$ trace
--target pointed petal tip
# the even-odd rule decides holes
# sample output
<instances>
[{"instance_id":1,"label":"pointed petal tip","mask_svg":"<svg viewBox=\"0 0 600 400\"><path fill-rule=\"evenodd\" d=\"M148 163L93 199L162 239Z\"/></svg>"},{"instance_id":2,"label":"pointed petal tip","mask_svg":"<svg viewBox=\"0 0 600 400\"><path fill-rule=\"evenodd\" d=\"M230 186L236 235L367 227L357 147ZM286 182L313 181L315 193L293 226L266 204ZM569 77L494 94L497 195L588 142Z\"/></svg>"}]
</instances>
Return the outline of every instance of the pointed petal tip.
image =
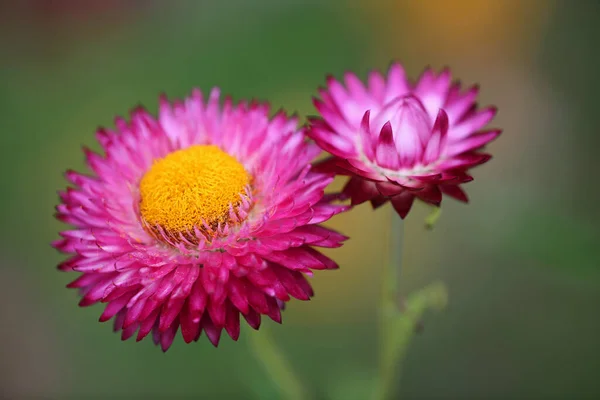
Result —
<instances>
[{"instance_id":1,"label":"pointed petal tip","mask_svg":"<svg viewBox=\"0 0 600 400\"><path fill-rule=\"evenodd\" d=\"M135 105L130 109L130 115L135 116L139 115L140 114L146 114L147 112L146 108L140 103L139 103Z\"/></svg>"},{"instance_id":2,"label":"pointed petal tip","mask_svg":"<svg viewBox=\"0 0 600 400\"><path fill-rule=\"evenodd\" d=\"M445 64L446 65L443 65L440 71L440 76L443 75L450 75L451 73L451 67L449 65Z\"/></svg>"},{"instance_id":3,"label":"pointed petal tip","mask_svg":"<svg viewBox=\"0 0 600 400\"><path fill-rule=\"evenodd\" d=\"M431 64L426 64L421 73L419 76L417 81L420 81L425 75L432 74L433 72L433 68Z\"/></svg>"},{"instance_id":4,"label":"pointed petal tip","mask_svg":"<svg viewBox=\"0 0 600 400\"><path fill-rule=\"evenodd\" d=\"M369 130L369 126L371 110L369 109L368 111L367 109L363 115L361 122L361 127L367 131Z\"/></svg>"},{"instance_id":5,"label":"pointed petal tip","mask_svg":"<svg viewBox=\"0 0 600 400\"><path fill-rule=\"evenodd\" d=\"M101 315L99 319L98 317L98 322L102 322L111 321L109 320L113 317L104 316L106 315Z\"/></svg>"},{"instance_id":6,"label":"pointed petal tip","mask_svg":"<svg viewBox=\"0 0 600 400\"><path fill-rule=\"evenodd\" d=\"M313 106L318 110L320 108L324 105L323 101L319 98L315 96L311 96L313 97L311 98Z\"/></svg>"},{"instance_id":7,"label":"pointed petal tip","mask_svg":"<svg viewBox=\"0 0 600 400\"><path fill-rule=\"evenodd\" d=\"M480 159L479 164L482 164L487 162L493 158L493 156L491 154L487 153L482 153L481 156L481 161Z\"/></svg>"},{"instance_id":8,"label":"pointed petal tip","mask_svg":"<svg viewBox=\"0 0 600 400\"><path fill-rule=\"evenodd\" d=\"M321 125L326 123L323 119L323 118L317 115L308 115L305 117L307 122L308 126L307 132L314 128L314 125Z\"/></svg>"},{"instance_id":9,"label":"pointed petal tip","mask_svg":"<svg viewBox=\"0 0 600 400\"><path fill-rule=\"evenodd\" d=\"M380 132L380 136L384 136L392 135L393 138L393 135L392 126L390 121L387 121L382 127Z\"/></svg>"},{"instance_id":10,"label":"pointed petal tip","mask_svg":"<svg viewBox=\"0 0 600 400\"><path fill-rule=\"evenodd\" d=\"M440 108L437 115L436 120L435 120L433 129L434 131L439 130L445 135L449 127L449 119L447 114L445 110L441 108Z\"/></svg>"},{"instance_id":11,"label":"pointed petal tip","mask_svg":"<svg viewBox=\"0 0 600 400\"><path fill-rule=\"evenodd\" d=\"M392 68L402 67L402 63L397 59L393 59L389 62L388 69L388 70Z\"/></svg>"},{"instance_id":12,"label":"pointed petal tip","mask_svg":"<svg viewBox=\"0 0 600 400\"><path fill-rule=\"evenodd\" d=\"M392 205L398 214L402 218L400 219L405 219L413 205L415 198L415 196L407 192L404 192L391 198Z\"/></svg>"},{"instance_id":13,"label":"pointed petal tip","mask_svg":"<svg viewBox=\"0 0 600 400\"><path fill-rule=\"evenodd\" d=\"M201 89L197 87L193 87L195 88L192 88L191 93L192 97L198 98L199 97L201 98L203 95L203 93Z\"/></svg>"}]
</instances>

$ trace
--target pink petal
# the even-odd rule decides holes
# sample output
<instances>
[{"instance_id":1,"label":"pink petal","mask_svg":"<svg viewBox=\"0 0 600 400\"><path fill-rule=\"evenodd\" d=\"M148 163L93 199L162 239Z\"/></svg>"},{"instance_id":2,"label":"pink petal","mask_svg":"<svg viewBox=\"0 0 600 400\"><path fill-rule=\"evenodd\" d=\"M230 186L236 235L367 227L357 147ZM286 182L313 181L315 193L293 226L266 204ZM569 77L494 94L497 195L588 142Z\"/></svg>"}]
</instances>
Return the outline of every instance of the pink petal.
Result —
<instances>
[{"instance_id":1,"label":"pink petal","mask_svg":"<svg viewBox=\"0 0 600 400\"><path fill-rule=\"evenodd\" d=\"M190 343L195 340L199 333L200 329L200 317L195 318L190 310L189 302L183 306L180 316L181 332L185 343Z\"/></svg>"},{"instance_id":2,"label":"pink petal","mask_svg":"<svg viewBox=\"0 0 600 400\"><path fill-rule=\"evenodd\" d=\"M423 164L427 165L439 159L441 153L444 148L449 125L448 116L444 110L440 109L433 127L431 136L428 142L423 155Z\"/></svg>"},{"instance_id":3,"label":"pink petal","mask_svg":"<svg viewBox=\"0 0 600 400\"><path fill-rule=\"evenodd\" d=\"M438 168L441 170L464 169L468 169L473 167L484 163L491 159L491 155L483 153L463 153L463 154L456 156L445 161L439 164Z\"/></svg>"},{"instance_id":4,"label":"pink petal","mask_svg":"<svg viewBox=\"0 0 600 400\"><path fill-rule=\"evenodd\" d=\"M417 84L414 92L421 101L428 114L433 118L437 114L439 109L443 107L447 97L450 88L451 76L449 69L445 68L437 78L432 70L426 70Z\"/></svg>"},{"instance_id":5,"label":"pink petal","mask_svg":"<svg viewBox=\"0 0 600 400\"><path fill-rule=\"evenodd\" d=\"M441 185L440 188L443 193L456 199L463 202L468 203L468 197L466 193L457 185Z\"/></svg>"},{"instance_id":6,"label":"pink petal","mask_svg":"<svg viewBox=\"0 0 600 400\"><path fill-rule=\"evenodd\" d=\"M393 63L389 69L387 80L388 78L384 104L387 103L395 98L406 95L410 90L409 86L404 69L400 63Z\"/></svg>"},{"instance_id":7,"label":"pink petal","mask_svg":"<svg viewBox=\"0 0 600 400\"><path fill-rule=\"evenodd\" d=\"M425 202L435 205L440 205L442 198L442 193L437 185L428 185L418 192L415 195Z\"/></svg>"},{"instance_id":8,"label":"pink petal","mask_svg":"<svg viewBox=\"0 0 600 400\"><path fill-rule=\"evenodd\" d=\"M392 128L394 141L400 161L400 165L404 167L412 167L415 162L420 159L425 146L431 135L431 123L428 115L419 100L411 95L394 99L383 108L372 121L371 125L371 129L382 129L385 124L389 122Z\"/></svg>"},{"instance_id":9,"label":"pink petal","mask_svg":"<svg viewBox=\"0 0 600 400\"><path fill-rule=\"evenodd\" d=\"M374 161L375 159L374 140L369 128L370 124L370 110L367 110L363 116L360 127L358 131L362 152L370 161Z\"/></svg>"},{"instance_id":10,"label":"pink petal","mask_svg":"<svg viewBox=\"0 0 600 400\"><path fill-rule=\"evenodd\" d=\"M414 201L414 195L409 192L405 191L391 198L392 205L401 218L404 219L410 210Z\"/></svg>"},{"instance_id":11,"label":"pink petal","mask_svg":"<svg viewBox=\"0 0 600 400\"><path fill-rule=\"evenodd\" d=\"M376 185L378 192L382 195L386 197L391 197L396 195L405 190L404 189L403 187L395 183L391 182L377 182Z\"/></svg>"},{"instance_id":12,"label":"pink petal","mask_svg":"<svg viewBox=\"0 0 600 400\"><path fill-rule=\"evenodd\" d=\"M255 311L251 309L250 309L248 313L243 315L249 326L251 326L253 329L258 330L260 326L261 322L261 318L260 314Z\"/></svg>"},{"instance_id":13,"label":"pink petal","mask_svg":"<svg viewBox=\"0 0 600 400\"><path fill-rule=\"evenodd\" d=\"M352 177L348 182L342 191L352 197L351 198L352 206L360 204L373 198L378 196L379 193L375 185L375 182L360 178L361 177Z\"/></svg>"},{"instance_id":14,"label":"pink petal","mask_svg":"<svg viewBox=\"0 0 600 400\"><path fill-rule=\"evenodd\" d=\"M368 81L368 87L369 91L374 98L380 103L384 103L385 99L386 84L384 79L382 75L377 71L373 71L369 74Z\"/></svg>"},{"instance_id":15,"label":"pink petal","mask_svg":"<svg viewBox=\"0 0 600 400\"><path fill-rule=\"evenodd\" d=\"M224 325L225 329L229 335L234 341L238 340L240 332L240 323L239 312L232 306L228 304L227 310L227 314L225 326Z\"/></svg>"},{"instance_id":16,"label":"pink petal","mask_svg":"<svg viewBox=\"0 0 600 400\"><path fill-rule=\"evenodd\" d=\"M160 342L161 348L163 352L165 352L169 349L172 344L179 326L179 322L177 319L170 327L169 329L164 332L162 332Z\"/></svg>"},{"instance_id":17,"label":"pink petal","mask_svg":"<svg viewBox=\"0 0 600 400\"><path fill-rule=\"evenodd\" d=\"M465 138L481 129L493 119L497 113L497 109L494 107L490 107L471 114L458 123L452 126L448 133L448 139L451 143Z\"/></svg>"},{"instance_id":18,"label":"pink petal","mask_svg":"<svg viewBox=\"0 0 600 400\"><path fill-rule=\"evenodd\" d=\"M475 104L475 100L479 92L479 86L475 85L470 88L463 94L460 93L460 84L455 84L450 90L446 103L443 107L447 113L451 124L456 125L464 116L467 111Z\"/></svg>"},{"instance_id":19,"label":"pink petal","mask_svg":"<svg viewBox=\"0 0 600 400\"><path fill-rule=\"evenodd\" d=\"M454 142L447 146L444 152L444 157L452 157L456 155L475 150L479 149L499 136L502 131L500 130L491 130L489 131L478 132L466 138L461 141Z\"/></svg>"},{"instance_id":20,"label":"pink petal","mask_svg":"<svg viewBox=\"0 0 600 400\"><path fill-rule=\"evenodd\" d=\"M221 335L222 329L221 327L216 327L208 315L204 315L201 323L203 329L207 336L209 340L213 345L213 346L218 347Z\"/></svg>"},{"instance_id":21,"label":"pink petal","mask_svg":"<svg viewBox=\"0 0 600 400\"><path fill-rule=\"evenodd\" d=\"M400 165L400 159L394 141L391 124L389 121L384 124L381 130L376 149L376 160L379 165L385 168L392 169L397 169Z\"/></svg>"}]
</instances>

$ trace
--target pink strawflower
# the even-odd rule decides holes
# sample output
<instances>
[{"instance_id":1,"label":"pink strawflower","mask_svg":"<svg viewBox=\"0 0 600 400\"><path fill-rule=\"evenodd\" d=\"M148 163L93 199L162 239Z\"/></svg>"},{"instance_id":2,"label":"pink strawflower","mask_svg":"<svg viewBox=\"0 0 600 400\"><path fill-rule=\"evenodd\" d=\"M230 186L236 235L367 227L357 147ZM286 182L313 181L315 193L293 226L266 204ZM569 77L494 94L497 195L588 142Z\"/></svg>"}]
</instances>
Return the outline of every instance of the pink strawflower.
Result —
<instances>
[{"instance_id":1,"label":"pink strawflower","mask_svg":"<svg viewBox=\"0 0 600 400\"><path fill-rule=\"evenodd\" d=\"M107 303L99 321L106 321L114 317L114 329L121 330L123 341L136 333L138 342L152 331L154 340L165 351L170 347L179 328L185 342L197 341L203 330L213 345L217 346L223 329L236 341L240 333L240 313L252 328L258 329L263 314L280 323L282 306L292 297L307 301L314 293L305 276L312 276L312 270L337 269L337 264L312 247L339 247L346 237L318 224L348 208L330 203L333 196L324 196L324 189L333 179L331 174L312 171L310 163L321 149L306 141L294 118L288 118L282 111L269 120L269 105L252 102L234 105L229 97L219 106L219 89L213 89L206 103L197 89L188 99L171 105L162 97L157 120L142 108L132 111L131 123L117 117L115 130L99 129L96 135L106 154L102 156L86 149L87 162L94 173L90 176L68 171L65 176L74 186L59 194L62 201L57 207L57 218L76 229L61 232L62 239L54 242L53 247L72 256L59 266L59 270L83 273L67 287L80 289L82 306Z\"/></svg>"},{"instance_id":2,"label":"pink strawflower","mask_svg":"<svg viewBox=\"0 0 600 400\"><path fill-rule=\"evenodd\" d=\"M463 92L460 83L451 83L451 72L447 68L437 75L430 69L426 69L415 85L407 80L403 67L398 63L393 63L385 79L379 72L371 72L366 86L352 73L345 74L345 87L331 76L327 80L327 88L320 90L321 99L315 99L314 103L322 118L312 118L308 135L333 156L320 165L320 169L350 176L344 191L345 196L350 197L353 205L369 201L375 209L389 200L402 219L408 214L415 198L437 206L441 203L442 193L467 203L467 197L460 185L473 180L467 170L485 162L492 156L478 151L502 132L498 129L481 130L496 115L496 107L490 107L479 110L475 101L478 91L477 85Z\"/></svg>"}]
</instances>

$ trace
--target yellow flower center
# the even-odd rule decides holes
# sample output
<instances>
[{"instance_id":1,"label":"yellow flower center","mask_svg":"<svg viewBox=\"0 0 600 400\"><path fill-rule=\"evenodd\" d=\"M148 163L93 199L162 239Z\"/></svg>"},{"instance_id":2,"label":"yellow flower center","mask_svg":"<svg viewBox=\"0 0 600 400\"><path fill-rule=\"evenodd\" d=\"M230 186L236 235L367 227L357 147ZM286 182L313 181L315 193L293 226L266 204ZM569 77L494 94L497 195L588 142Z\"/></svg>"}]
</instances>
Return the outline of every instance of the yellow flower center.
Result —
<instances>
[{"instance_id":1,"label":"yellow flower center","mask_svg":"<svg viewBox=\"0 0 600 400\"><path fill-rule=\"evenodd\" d=\"M251 177L242 165L237 160L214 145L195 145L188 148L174 152L155 162L142 178L140 184L140 213L145 224L156 234L155 227L161 227L169 234L183 233L187 237L186 233L193 233L195 226L201 229L204 222L213 227L220 223L228 222L230 205L237 206L241 203L241 195L245 195L245 188L250 183Z\"/></svg>"}]
</instances>

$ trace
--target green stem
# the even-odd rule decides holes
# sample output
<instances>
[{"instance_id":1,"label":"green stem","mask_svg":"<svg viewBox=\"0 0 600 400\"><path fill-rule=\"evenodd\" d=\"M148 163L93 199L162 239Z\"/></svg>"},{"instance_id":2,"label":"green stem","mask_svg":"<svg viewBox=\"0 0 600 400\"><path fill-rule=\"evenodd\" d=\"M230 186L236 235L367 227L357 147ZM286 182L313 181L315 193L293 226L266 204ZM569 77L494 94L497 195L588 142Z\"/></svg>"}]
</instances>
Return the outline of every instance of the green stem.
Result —
<instances>
[{"instance_id":1,"label":"green stem","mask_svg":"<svg viewBox=\"0 0 600 400\"><path fill-rule=\"evenodd\" d=\"M388 399L391 394L393 379L395 372L395 353L391 347L393 339L392 325L397 316L398 312L399 292L399 277L402 261L403 223L399 216L395 213L394 209L390 207L391 217L391 222L389 226L387 250L386 253L387 257L384 261L384 272L382 278L381 300L379 312L379 374L380 382L374 394L374 399L379 400L383 400Z\"/></svg>"},{"instance_id":2,"label":"green stem","mask_svg":"<svg viewBox=\"0 0 600 400\"><path fill-rule=\"evenodd\" d=\"M260 363L273 382L279 390L283 399L296 400L304 400L308 398L299 379L295 374L291 365L277 346L270 334L268 329L262 327L259 332L250 332L250 345L255 357Z\"/></svg>"},{"instance_id":3,"label":"green stem","mask_svg":"<svg viewBox=\"0 0 600 400\"><path fill-rule=\"evenodd\" d=\"M403 225L401 219L393 212L390 226L387 256L384 273L382 279L382 294L380 307L379 358L379 381L373 394L373 400L380 400L399 399L394 394L401 371L402 362L421 317L428 308L443 309L447 302L447 292L444 283L434 283L410 295L406 301L401 304L398 291L399 285L399 276L402 258ZM438 217L439 212L435 211Z\"/></svg>"}]
</instances>

